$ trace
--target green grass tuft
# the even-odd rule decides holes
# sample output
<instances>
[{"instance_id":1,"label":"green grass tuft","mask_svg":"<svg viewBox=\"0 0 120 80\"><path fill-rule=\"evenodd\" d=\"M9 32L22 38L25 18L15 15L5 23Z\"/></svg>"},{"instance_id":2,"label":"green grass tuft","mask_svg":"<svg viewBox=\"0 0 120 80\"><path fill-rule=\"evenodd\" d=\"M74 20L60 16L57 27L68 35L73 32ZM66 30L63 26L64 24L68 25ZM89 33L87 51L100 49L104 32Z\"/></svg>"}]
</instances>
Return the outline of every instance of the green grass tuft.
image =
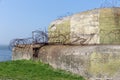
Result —
<instances>
[{"instance_id":1,"label":"green grass tuft","mask_svg":"<svg viewBox=\"0 0 120 80\"><path fill-rule=\"evenodd\" d=\"M4 62L0 62L0 80L84 80L83 78L77 75L74 75L68 72L67 72L60 70L56 70L52 68L52 67L47 64L44 64L40 62L31 61L30 59L30 61L24 60L20 60L16 61L12 61Z\"/></svg>"}]
</instances>

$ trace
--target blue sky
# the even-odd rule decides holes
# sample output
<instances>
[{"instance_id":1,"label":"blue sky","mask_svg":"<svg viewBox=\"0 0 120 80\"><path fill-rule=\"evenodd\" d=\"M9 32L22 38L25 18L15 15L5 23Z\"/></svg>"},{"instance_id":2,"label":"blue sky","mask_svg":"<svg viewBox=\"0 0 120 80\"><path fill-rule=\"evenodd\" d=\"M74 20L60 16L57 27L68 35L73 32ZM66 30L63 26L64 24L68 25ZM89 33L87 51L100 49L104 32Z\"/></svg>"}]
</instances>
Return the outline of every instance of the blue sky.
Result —
<instances>
[{"instance_id":1,"label":"blue sky","mask_svg":"<svg viewBox=\"0 0 120 80\"><path fill-rule=\"evenodd\" d=\"M9 42L11 39L18 38L22 38L31 37L31 32L38 29L44 29L45 27L47 28L50 23L51 22L56 19L60 16L64 16L65 15L69 12L70 13L76 13L92 9L97 8L99 8L102 2L102 0L0 0L0 45L7 44L9 44Z\"/></svg>"}]
</instances>

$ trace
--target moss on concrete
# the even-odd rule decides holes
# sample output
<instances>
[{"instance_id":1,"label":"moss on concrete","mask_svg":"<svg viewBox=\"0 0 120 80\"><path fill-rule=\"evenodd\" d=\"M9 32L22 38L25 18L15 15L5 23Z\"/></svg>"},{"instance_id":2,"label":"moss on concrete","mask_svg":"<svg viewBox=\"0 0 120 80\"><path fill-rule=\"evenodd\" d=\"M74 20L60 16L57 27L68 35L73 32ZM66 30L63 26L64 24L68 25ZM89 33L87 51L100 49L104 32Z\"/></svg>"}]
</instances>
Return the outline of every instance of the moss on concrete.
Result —
<instances>
[{"instance_id":1,"label":"moss on concrete","mask_svg":"<svg viewBox=\"0 0 120 80\"><path fill-rule=\"evenodd\" d=\"M49 35L50 39L49 42L55 42L68 43L70 42L70 20L67 20L63 21L63 22L59 24L55 24L56 29L53 31L50 30L51 27L49 27Z\"/></svg>"},{"instance_id":2,"label":"moss on concrete","mask_svg":"<svg viewBox=\"0 0 120 80\"><path fill-rule=\"evenodd\" d=\"M100 29L100 43L107 44L119 44L120 42L120 34L119 36L120 30L120 9L118 8L103 8L105 9L100 9L100 15L99 19L100 27L99 25Z\"/></svg>"},{"instance_id":3,"label":"moss on concrete","mask_svg":"<svg viewBox=\"0 0 120 80\"><path fill-rule=\"evenodd\" d=\"M120 55L111 54L103 53L97 53L95 52L91 54L90 59L90 72L95 75L98 76L104 74L106 74L107 76L111 76L115 75L116 71L117 73L120 65L120 61L119 58L120 60ZM102 75L104 76L106 75Z\"/></svg>"}]
</instances>

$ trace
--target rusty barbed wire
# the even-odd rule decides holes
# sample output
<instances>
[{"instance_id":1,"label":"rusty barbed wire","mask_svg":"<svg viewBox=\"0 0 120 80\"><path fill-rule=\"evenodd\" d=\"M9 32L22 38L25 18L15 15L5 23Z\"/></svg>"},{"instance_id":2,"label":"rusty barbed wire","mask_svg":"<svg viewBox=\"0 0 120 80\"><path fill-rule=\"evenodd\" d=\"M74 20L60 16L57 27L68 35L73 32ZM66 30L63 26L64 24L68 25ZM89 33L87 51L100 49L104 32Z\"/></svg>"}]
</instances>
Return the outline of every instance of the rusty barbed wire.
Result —
<instances>
[{"instance_id":1,"label":"rusty barbed wire","mask_svg":"<svg viewBox=\"0 0 120 80\"><path fill-rule=\"evenodd\" d=\"M57 16L57 20L61 20L65 17L73 15L73 13L69 12L66 13L66 14L59 16Z\"/></svg>"},{"instance_id":2,"label":"rusty barbed wire","mask_svg":"<svg viewBox=\"0 0 120 80\"><path fill-rule=\"evenodd\" d=\"M33 44L37 44L46 43L48 42L48 36L46 32L37 30L32 32Z\"/></svg>"},{"instance_id":3,"label":"rusty barbed wire","mask_svg":"<svg viewBox=\"0 0 120 80\"><path fill-rule=\"evenodd\" d=\"M110 8L115 7L119 7L119 4L118 4L120 0L103 0L101 6L99 7L104 8Z\"/></svg>"},{"instance_id":4,"label":"rusty barbed wire","mask_svg":"<svg viewBox=\"0 0 120 80\"><path fill-rule=\"evenodd\" d=\"M23 48L24 47L28 45L35 44L46 44L48 41L48 37L47 32L42 31L38 30L32 32L32 37L20 39L18 38L19 39L14 39L10 41L9 48L11 50L15 47Z\"/></svg>"},{"instance_id":5,"label":"rusty barbed wire","mask_svg":"<svg viewBox=\"0 0 120 80\"><path fill-rule=\"evenodd\" d=\"M57 31L48 32L40 31L36 30L38 31L33 31L32 33L32 37L20 39L14 39L10 41L10 43L9 47L11 51L14 47L17 47L22 48L28 45L37 44L47 44L45 43L50 44L72 44L76 43L80 45L85 44L90 44L87 42L91 41L96 34L92 33L94 34L82 34L72 33L72 34L69 32L63 33L58 32L60 31L56 32ZM110 31L102 29L101 29L99 33L102 34L104 34L104 37L103 35L101 36L100 36L103 43L105 43L106 39L105 41L106 38L112 41L111 42L111 43L115 41L117 42L118 40L119 42L120 36L117 35L120 34L120 29L115 29ZM71 42L70 39L73 39Z\"/></svg>"},{"instance_id":6,"label":"rusty barbed wire","mask_svg":"<svg viewBox=\"0 0 120 80\"><path fill-rule=\"evenodd\" d=\"M19 47L20 48L25 47L26 43L27 45L27 40L25 39L14 39L10 41L9 48L11 50L15 47Z\"/></svg>"}]
</instances>

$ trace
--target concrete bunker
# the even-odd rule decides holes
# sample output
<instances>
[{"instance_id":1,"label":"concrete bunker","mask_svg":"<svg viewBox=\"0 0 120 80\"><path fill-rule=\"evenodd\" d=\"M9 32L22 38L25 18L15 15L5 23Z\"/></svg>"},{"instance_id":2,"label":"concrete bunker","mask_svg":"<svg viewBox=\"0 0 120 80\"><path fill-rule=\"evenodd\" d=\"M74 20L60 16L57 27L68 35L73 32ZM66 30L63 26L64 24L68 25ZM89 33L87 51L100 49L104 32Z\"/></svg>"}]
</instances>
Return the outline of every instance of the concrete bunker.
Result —
<instances>
[{"instance_id":1,"label":"concrete bunker","mask_svg":"<svg viewBox=\"0 0 120 80\"><path fill-rule=\"evenodd\" d=\"M13 60L24 59L29 59L36 58L45 63L48 63L55 68L59 68L64 70L73 72L73 73L81 75L87 79L90 80L119 80L120 78L120 67L119 69L120 63L120 45L117 44L120 44L120 30L119 32L120 26L120 8L116 7L112 7L114 8L102 8L91 10L76 14L56 20L51 23L49 27L48 32L43 32L48 35L45 41L45 35L43 38L41 35L37 34L35 38L36 39L32 38L33 42L29 43L31 44L25 43L24 49L15 45L13 45ZM24 45L24 44L16 44L19 45ZM47 44L49 45L44 45Z\"/></svg>"}]
</instances>

